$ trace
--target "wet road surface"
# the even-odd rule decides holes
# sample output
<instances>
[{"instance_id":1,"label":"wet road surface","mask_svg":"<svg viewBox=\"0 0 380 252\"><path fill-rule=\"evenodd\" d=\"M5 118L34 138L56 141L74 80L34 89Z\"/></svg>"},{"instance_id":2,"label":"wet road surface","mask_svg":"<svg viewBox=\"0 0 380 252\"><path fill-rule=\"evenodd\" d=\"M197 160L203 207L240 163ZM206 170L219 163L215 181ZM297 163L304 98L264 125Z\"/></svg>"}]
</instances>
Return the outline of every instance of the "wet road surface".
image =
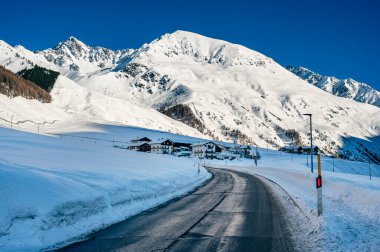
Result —
<instances>
[{"instance_id":1,"label":"wet road surface","mask_svg":"<svg viewBox=\"0 0 380 252\"><path fill-rule=\"evenodd\" d=\"M181 198L173 200L162 206L150 210L104 229L93 234L89 240L71 245L62 249L61 251L131 251L135 252L144 251L293 251L293 245L283 217L283 209L272 196L271 192L263 182L254 176L240 172L214 169L208 169L214 175L211 180L193 192Z\"/></svg>"}]
</instances>

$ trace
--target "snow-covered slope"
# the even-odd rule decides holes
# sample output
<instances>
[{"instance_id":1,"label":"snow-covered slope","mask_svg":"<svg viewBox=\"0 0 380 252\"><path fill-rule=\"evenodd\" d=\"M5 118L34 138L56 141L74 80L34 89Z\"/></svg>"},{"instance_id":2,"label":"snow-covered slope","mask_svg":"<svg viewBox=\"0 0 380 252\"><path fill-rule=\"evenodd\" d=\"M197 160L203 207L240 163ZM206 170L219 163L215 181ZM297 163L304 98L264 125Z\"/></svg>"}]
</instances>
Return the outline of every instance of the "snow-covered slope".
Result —
<instances>
[{"instance_id":1,"label":"snow-covered slope","mask_svg":"<svg viewBox=\"0 0 380 252\"><path fill-rule=\"evenodd\" d=\"M308 69L303 67L299 67L295 68L288 65L287 69L296 75L305 80L309 83L318 87L328 92L338 96L343 97L354 100L359 102L371 104L380 107L380 92L376 90L367 84L358 82L350 78L344 79L338 79L334 77L327 76L323 76Z\"/></svg>"},{"instance_id":2,"label":"snow-covered slope","mask_svg":"<svg viewBox=\"0 0 380 252\"><path fill-rule=\"evenodd\" d=\"M0 64L6 68L16 73L21 70L27 68L31 68L34 64L57 71L64 70L60 68L55 65L48 62L42 55L36 54L28 50L20 45L13 47L0 39Z\"/></svg>"},{"instance_id":3,"label":"snow-covered slope","mask_svg":"<svg viewBox=\"0 0 380 252\"><path fill-rule=\"evenodd\" d=\"M313 113L314 141L327 154L339 154L354 159L365 160L369 154L371 161L379 161L380 151L380 109L374 106L357 102L329 94L299 78L266 56L242 46L184 31L177 31L171 34L167 34L135 50L125 50L123 56L110 53L98 61L90 59L92 49L81 42L73 38L61 43L54 49L50 49L25 57L31 61L42 61L43 66L50 64L52 68L57 68L62 74L57 85L52 91L53 105L79 117L86 114L85 120L101 120L148 127L163 130L167 129L198 136L205 135L222 140L232 140L232 130L238 130L239 141L264 146L278 147L290 143L286 131L293 129L299 133L300 144L308 144L308 120L302 113ZM8 65L12 70L22 68L20 59L13 59L13 63ZM9 60L2 51L0 55L0 63ZM69 70L72 63L80 67ZM100 68L98 63L103 63L108 67ZM53 56L61 59L48 61ZM187 128L183 123L187 124L196 129ZM169 117L173 118L184 123L172 121ZM156 111L162 111L167 117Z\"/></svg>"},{"instance_id":4,"label":"snow-covered slope","mask_svg":"<svg viewBox=\"0 0 380 252\"><path fill-rule=\"evenodd\" d=\"M123 220L142 211L153 207L194 189L211 176L203 167L199 172L192 159L130 151L112 147L112 143L84 141L78 138L46 136L0 128L0 202L0 251L42 251L51 250L82 239L94 231ZM129 141L135 137L135 129L122 128L119 135ZM159 137L160 133L147 130L139 130L143 134ZM114 136L119 134L115 130L108 128Z\"/></svg>"},{"instance_id":5,"label":"snow-covered slope","mask_svg":"<svg viewBox=\"0 0 380 252\"><path fill-rule=\"evenodd\" d=\"M78 81L90 89L94 89L116 97L132 100L136 104L164 110L179 104L183 104L191 109L193 118L199 120L202 125L198 128L204 133L220 139L230 138L225 129L237 129L241 140L264 146L268 141L273 147L286 144L285 130L294 129L300 133L302 142L307 143L308 121L301 113L312 112L314 116L316 143L325 152L329 153L346 147L352 157L363 149L354 138L364 138L379 135L380 128L379 109L365 104L361 104L327 94L318 88L308 85L268 57L244 47L219 40L212 39L188 32L178 31L172 34L167 34L137 50L128 65L117 67L118 72L103 75L104 80L97 82L95 76ZM105 79L118 84L116 93L111 91ZM379 145L373 145L370 152L379 153ZM355 158L361 158L358 153ZM177 112L172 110L172 115Z\"/></svg>"},{"instance_id":6,"label":"snow-covered slope","mask_svg":"<svg viewBox=\"0 0 380 252\"><path fill-rule=\"evenodd\" d=\"M124 99L123 100L87 89L69 78L75 76L79 76L75 72L64 69L49 62L42 56L31 52L20 46L13 47L0 40L0 64L13 71L17 72L25 68L29 68L36 64L61 72L51 92L53 102L48 104L43 104L34 100L30 100L18 97L12 99L0 94L0 124L9 126L12 120L14 127L35 131L39 124L42 129L54 129L63 123L68 121L80 123L84 121L105 122L116 124L124 124L162 130L200 137L205 137L199 131L177 121L169 118L151 108L137 106Z\"/></svg>"},{"instance_id":7,"label":"snow-covered slope","mask_svg":"<svg viewBox=\"0 0 380 252\"><path fill-rule=\"evenodd\" d=\"M53 130L66 122L81 123L82 121L105 122L113 124L119 124L132 125L146 128L159 129L180 134L201 137L205 137L195 129L167 117L153 109L139 107L127 101L114 98L96 92L92 92L64 76L59 76L57 81L51 93L54 101L48 105L40 102L19 97L11 99L3 95L0 95L0 122L4 125L10 126L11 117L13 122L13 127L28 129L33 131L40 125L41 130Z\"/></svg>"}]
</instances>

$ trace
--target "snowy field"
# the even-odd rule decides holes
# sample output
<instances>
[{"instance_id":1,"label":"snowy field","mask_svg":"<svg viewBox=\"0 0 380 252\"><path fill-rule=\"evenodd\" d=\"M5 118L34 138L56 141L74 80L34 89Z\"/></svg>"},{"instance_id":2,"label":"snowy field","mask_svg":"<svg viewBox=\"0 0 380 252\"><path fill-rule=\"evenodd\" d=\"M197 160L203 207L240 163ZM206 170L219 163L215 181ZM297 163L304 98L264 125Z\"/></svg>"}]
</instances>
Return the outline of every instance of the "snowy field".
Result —
<instances>
[{"instance_id":1,"label":"snowy field","mask_svg":"<svg viewBox=\"0 0 380 252\"><path fill-rule=\"evenodd\" d=\"M47 136L0 128L0 251L32 251L58 247L82 238L91 232L112 224L192 190L211 176L203 167L199 173L192 159L129 151L111 147L113 143L65 136ZM122 134L114 127L108 127L95 134L107 135L106 131L114 129L113 133L108 132L111 138L123 135L123 140L127 141L139 135L142 130L137 128L124 129ZM152 137L157 135L157 131L144 131Z\"/></svg>"},{"instance_id":2,"label":"snowy field","mask_svg":"<svg viewBox=\"0 0 380 252\"><path fill-rule=\"evenodd\" d=\"M374 176L370 181L368 164L326 158L322 158L323 196L323 216L317 217L316 204L317 199L315 181L317 169L311 173L306 161L306 156L293 155L260 149L262 157L257 167L252 160L222 161L205 162L209 166L242 171L259 175L268 179L262 179L278 193L278 197L286 198L280 186L289 194L300 208L301 212L289 201L282 199L283 204L288 208L288 217L293 220L293 233L297 240L298 246L314 251L379 251L380 245L380 166L371 164L372 175ZM332 162L334 162L334 172L332 172ZM316 162L314 168L316 169Z\"/></svg>"},{"instance_id":3,"label":"snowy field","mask_svg":"<svg viewBox=\"0 0 380 252\"><path fill-rule=\"evenodd\" d=\"M198 173L195 159L136 152L112 147L114 142L128 142L136 137L167 138L176 141L197 142L199 139L135 127L110 126L101 124L72 122L63 124L58 127L40 127L41 135L8 129L0 127L0 199L3 204L0 205L0 251L30 251L55 248L83 238L91 232L112 224L185 193L204 182L210 175L203 169ZM316 161L314 174L310 174L310 164L304 155L294 155L258 148L262 157L256 168L253 161L244 159L231 161L206 160L201 163L211 166L238 170L260 175L277 183L278 185L264 179L289 209L289 218L293 220L294 234L299 240L299 245L316 251L319 244L322 251L376 251L380 244L380 166L372 164L340 160L322 157L324 208L324 217L316 217L316 191L315 187ZM283 192L279 185L295 200L301 211L282 197ZM368 176L371 169L372 181Z\"/></svg>"}]
</instances>

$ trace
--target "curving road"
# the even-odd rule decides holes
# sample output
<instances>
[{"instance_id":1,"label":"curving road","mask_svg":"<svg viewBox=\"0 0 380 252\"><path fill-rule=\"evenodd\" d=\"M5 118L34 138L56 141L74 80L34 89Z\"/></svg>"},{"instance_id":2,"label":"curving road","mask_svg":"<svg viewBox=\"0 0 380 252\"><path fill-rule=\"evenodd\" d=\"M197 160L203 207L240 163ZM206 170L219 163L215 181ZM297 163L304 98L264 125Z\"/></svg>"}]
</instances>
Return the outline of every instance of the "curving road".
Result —
<instances>
[{"instance_id":1,"label":"curving road","mask_svg":"<svg viewBox=\"0 0 380 252\"><path fill-rule=\"evenodd\" d=\"M283 210L273 197L266 185L253 175L232 171L213 169L208 169L214 177L207 183L188 195L170 202L162 206L149 210L127 220L109 227L94 234L89 240L71 245L62 249L62 251L179 251L293 251L293 245L286 227L286 222L282 216Z\"/></svg>"}]
</instances>

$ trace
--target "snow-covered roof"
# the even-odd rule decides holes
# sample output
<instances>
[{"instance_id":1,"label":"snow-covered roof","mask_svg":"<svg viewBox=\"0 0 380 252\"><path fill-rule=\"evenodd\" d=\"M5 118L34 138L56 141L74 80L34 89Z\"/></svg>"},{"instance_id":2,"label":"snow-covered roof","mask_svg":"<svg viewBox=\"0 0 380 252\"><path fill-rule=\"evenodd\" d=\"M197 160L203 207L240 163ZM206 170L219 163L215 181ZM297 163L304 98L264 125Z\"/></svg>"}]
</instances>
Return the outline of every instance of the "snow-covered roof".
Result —
<instances>
[{"instance_id":1,"label":"snow-covered roof","mask_svg":"<svg viewBox=\"0 0 380 252\"><path fill-rule=\"evenodd\" d=\"M280 149L291 150L302 148L303 149L310 149L310 145L308 146L309 145L303 146L296 145L292 146L285 146L280 148ZM313 148L315 148L318 146L313 145L312 149Z\"/></svg>"},{"instance_id":2,"label":"snow-covered roof","mask_svg":"<svg viewBox=\"0 0 380 252\"><path fill-rule=\"evenodd\" d=\"M150 138L146 137L138 137L140 138L132 139L131 138L131 142L149 142L152 140Z\"/></svg>"},{"instance_id":3,"label":"snow-covered roof","mask_svg":"<svg viewBox=\"0 0 380 252\"><path fill-rule=\"evenodd\" d=\"M191 145L192 147L197 146L201 146L206 144L211 143L215 145L219 145L217 144L212 141L202 141L204 142L199 142Z\"/></svg>"},{"instance_id":4,"label":"snow-covered roof","mask_svg":"<svg viewBox=\"0 0 380 252\"><path fill-rule=\"evenodd\" d=\"M146 142L140 142L138 143L129 143L125 146L130 147L136 147L141 146L145 144L150 144Z\"/></svg>"},{"instance_id":5,"label":"snow-covered roof","mask_svg":"<svg viewBox=\"0 0 380 252\"><path fill-rule=\"evenodd\" d=\"M166 141L171 141L169 142L173 143L173 141L169 139L162 139L160 140L156 140L158 141L148 143L148 144L153 145L161 144Z\"/></svg>"}]
</instances>

